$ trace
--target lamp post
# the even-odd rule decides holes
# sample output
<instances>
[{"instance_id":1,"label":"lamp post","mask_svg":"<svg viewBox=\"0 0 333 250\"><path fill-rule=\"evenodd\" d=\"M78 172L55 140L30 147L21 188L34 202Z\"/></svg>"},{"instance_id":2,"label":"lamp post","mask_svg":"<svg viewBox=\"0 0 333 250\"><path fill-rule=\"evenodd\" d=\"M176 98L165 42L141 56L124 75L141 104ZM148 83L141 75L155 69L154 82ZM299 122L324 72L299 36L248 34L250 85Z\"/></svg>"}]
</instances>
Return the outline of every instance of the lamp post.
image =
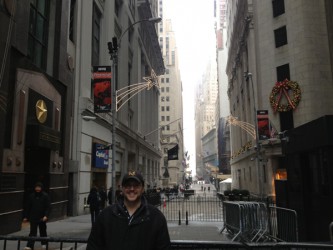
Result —
<instances>
[{"instance_id":1,"label":"lamp post","mask_svg":"<svg viewBox=\"0 0 333 250\"><path fill-rule=\"evenodd\" d=\"M259 197L262 198L263 198L263 185L262 181L263 181L261 170L260 161L260 147L258 131L257 116L257 110L255 100L254 83L253 85L252 73L248 72L246 72L245 77L248 82L249 78L251 82L252 93L253 105L253 109L254 115L253 113L254 118L255 136L255 141L256 145L255 146L256 157L258 176L258 181Z\"/></svg>"},{"instance_id":2,"label":"lamp post","mask_svg":"<svg viewBox=\"0 0 333 250\"><path fill-rule=\"evenodd\" d=\"M150 22L157 23L163 20L159 17L154 17L147 19L143 19L135 22L125 29L121 35L118 42L117 36L112 38L112 42L108 42L108 47L109 53L111 57L112 63L112 72L111 91L111 115L112 127L111 131L112 137L111 139L112 141L111 145L112 153L111 169L112 173L112 201L115 202L116 180L115 158L116 152L115 148L116 138L116 128L115 124L116 120L115 116L117 111L116 102L116 97L117 99L116 93L118 66L118 53L121 43L123 36L135 25L142 22Z\"/></svg>"}]
</instances>

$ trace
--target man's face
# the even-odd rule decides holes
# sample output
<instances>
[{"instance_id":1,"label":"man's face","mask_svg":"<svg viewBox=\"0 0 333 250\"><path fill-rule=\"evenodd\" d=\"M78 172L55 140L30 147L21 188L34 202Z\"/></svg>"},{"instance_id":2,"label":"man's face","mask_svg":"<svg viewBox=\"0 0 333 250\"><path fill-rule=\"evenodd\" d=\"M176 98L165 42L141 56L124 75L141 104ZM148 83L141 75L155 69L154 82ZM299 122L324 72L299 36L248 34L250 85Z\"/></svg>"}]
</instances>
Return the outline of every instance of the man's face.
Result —
<instances>
[{"instance_id":1,"label":"man's face","mask_svg":"<svg viewBox=\"0 0 333 250\"><path fill-rule=\"evenodd\" d=\"M41 193L42 188L40 186L36 186L35 188L35 192L39 193L40 191Z\"/></svg>"},{"instance_id":2,"label":"man's face","mask_svg":"<svg viewBox=\"0 0 333 250\"><path fill-rule=\"evenodd\" d=\"M128 181L124 183L122 188L123 190L123 195L125 200L132 202L139 202L144 191L144 187L143 187L142 183L139 182L135 180L128 180Z\"/></svg>"}]
</instances>

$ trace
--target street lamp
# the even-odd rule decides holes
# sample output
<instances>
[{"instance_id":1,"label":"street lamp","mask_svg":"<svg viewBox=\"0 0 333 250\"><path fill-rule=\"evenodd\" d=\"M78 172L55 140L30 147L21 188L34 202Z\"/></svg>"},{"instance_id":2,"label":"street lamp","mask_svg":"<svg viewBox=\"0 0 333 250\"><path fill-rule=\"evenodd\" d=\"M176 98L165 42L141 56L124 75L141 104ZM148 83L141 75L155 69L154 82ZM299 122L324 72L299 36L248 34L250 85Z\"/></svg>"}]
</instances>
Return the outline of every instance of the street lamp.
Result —
<instances>
[{"instance_id":1,"label":"street lamp","mask_svg":"<svg viewBox=\"0 0 333 250\"><path fill-rule=\"evenodd\" d=\"M162 19L159 17L151 17L153 18L139 20L133 23L128 27L127 27L121 35L118 42L117 36L112 38L112 42L108 42L108 47L109 53L111 57L112 63L112 78L113 80L111 86L111 110L112 128L111 132L112 136L112 147L111 145L112 153L112 163L111 161L112 167L112 200L114 203L116 198L115 195L116 187L115 160L116 150L115 152L116 132L116 128L115 123L116 121L115 116L117 111L116 102L116 97L117 99L116 92L117 81L118 65L118 52L123 36L135 25L139 23L146 22L151 22L156 23L161 22Z\"/></svg>"},{"instance_id":2,"label":"street lamp","mask_svg":"<svg viewBox=\"0 0 333 250\"><path fill-rule=\"evenodd\" d=\"M254 118L255 134L255 143L256 143L255 147L257 167L258 175L258 181L259 197L262 198L263 198L263 184L262 182L263 180L261 172L260 159L260 147L258 131L257 116L257 110L255 100L254 86L252 77L252 73L248 72L245 72L245 75L244 75L247 81L250 79L251 83L252 93L253 105L253 109L254 115L253 113Z\"/></svg>"}]
</instances>

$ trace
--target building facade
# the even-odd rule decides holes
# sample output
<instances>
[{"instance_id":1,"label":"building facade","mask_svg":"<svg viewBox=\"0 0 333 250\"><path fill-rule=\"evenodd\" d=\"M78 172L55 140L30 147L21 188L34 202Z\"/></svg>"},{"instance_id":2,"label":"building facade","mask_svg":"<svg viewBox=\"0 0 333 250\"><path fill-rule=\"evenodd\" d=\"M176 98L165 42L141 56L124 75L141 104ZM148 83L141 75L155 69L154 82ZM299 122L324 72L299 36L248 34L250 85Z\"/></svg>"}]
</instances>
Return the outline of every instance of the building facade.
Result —
<instances>
[{"instance_id":1,"label":"building facade","mask_svg":"<svg viewBox=\"0 0 333 250\"><path fill-rule=\"evenodd\" d=\"M172 187L178 185L183 182L185 172L185 166L183 165L184 151L183 119L183 112L182 85L179 68L178 57L178 52L176 43L175 34L172 28L172 24L170 19L164 19L162 24L160 24L159 36L159 40L166 68L165 75L160 78L160 107L161 148L164 155L161 164L164 168L163 173L163 178L162 187ZM174 160L168 160L168 151L173 148L177 147L178 144L178 159ZM161 5L160 8L162 11Z\"/></svg>"},{"instance_id":2,"label":"building facade","mask_svg":"<svg viewBox=\"0 0 333 250\"><path fill-rule=\"evenodd\" d=\"M130 169L140 171L144 177L146 187L157 185L160 179L161 173L160 162L163 155L159 146L159 106L160 92L155 75L164 75L164 65L156 31L157 25L146 20L157 17L157 1L96 1L73 1L74 39L70 45L72 49L74 61L74 101L69 176L72 189L70 190L72 214L81 214L86 213L85 208L87 197L92 186L103 187L108 190L115 180L114 188L118 188L121 184L122 176ZM93 85L94 77L93 71L96 67L102 70L111 66L109 42L114 42L114 37L117 37L118 49L118 66L111 74L111 84L115 83L116 101L115 124L112 124L112 115L110 111L102 112L95 112L96 98ZM111 145L113 130L112 125L115 129L115 145ZM112 147L115 147L115 156L112 155ZM112 166L112 157L114 157L115 167ZM157 129L157 134L151 132ZM116 74L116 81L112 78ZM116 171L113 176L112 170ZM110 90L106 89L108 95Z\"/></svg>"},{"instance_id":3,"label":"building facade","mask_svg":"<svg viewBox=\"0 0 333 250\"><path fill-rule=\"evenodd\" d=\"M332 1L290 1L286 0L262 1L228 1L228 56L227 71L229 82L228 91L231 115L248 128L231 128L232 157L231 162L233 188L247 189L253 194L261 197L274 196L278 205L297 210L300 241L320 241L329 239L327 227L332 219L332 186L333 172L329 162L331 162L332 138L324 136L330 123L333 110L332 59ZM308 202L315 197L316 203ZM256 136L250 133L256 129ZM258 110L263 112L258 116Z\"/></svg>"},{"instance_id":4,"label":"building facade","mask_svg":"<svg viewBox=\"0 0 333 250\"><path fill-rule=\"evenodd\" d=\"M68 178L72 106L73 88L73 74L71 66L71 59L67 46L69 35L68 31L69 23L69 1L39 0L35 1L0 1L0 27L1 31L0 44L0 55L3 59L1 63L0 92L0 199L1 206L0 211L0 235L20 230L24 206L28 194L33 191L34 184L38 181L43 183L45 190L49 193L51 201L51 210L50 219L62 218L67 215L68 203Z\"/></svg>"}]
</instances>

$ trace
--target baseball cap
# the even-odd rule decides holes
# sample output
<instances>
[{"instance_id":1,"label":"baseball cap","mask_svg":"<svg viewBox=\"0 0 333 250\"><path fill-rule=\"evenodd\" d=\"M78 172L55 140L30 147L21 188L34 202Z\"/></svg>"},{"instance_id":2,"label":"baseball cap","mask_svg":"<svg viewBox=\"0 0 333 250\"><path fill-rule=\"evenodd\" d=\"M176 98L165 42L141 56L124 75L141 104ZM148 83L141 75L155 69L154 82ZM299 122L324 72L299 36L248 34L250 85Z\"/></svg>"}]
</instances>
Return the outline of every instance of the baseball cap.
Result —
<instances>
[{"instance_id":1,"label":"baseball cap","mask_svg":"<svg viewBox=\"0 0 333 250\"><path fill-rule=\"evenodd\" d=\"M139 182L143 185L144 185L144 180L140 172L139 171L135 171L131 170L129 171L127 171L129 172L125 174L122 181L122 185L124 185L127 181L131 180L135 180Z\"/></svg>"}]
</instances>

